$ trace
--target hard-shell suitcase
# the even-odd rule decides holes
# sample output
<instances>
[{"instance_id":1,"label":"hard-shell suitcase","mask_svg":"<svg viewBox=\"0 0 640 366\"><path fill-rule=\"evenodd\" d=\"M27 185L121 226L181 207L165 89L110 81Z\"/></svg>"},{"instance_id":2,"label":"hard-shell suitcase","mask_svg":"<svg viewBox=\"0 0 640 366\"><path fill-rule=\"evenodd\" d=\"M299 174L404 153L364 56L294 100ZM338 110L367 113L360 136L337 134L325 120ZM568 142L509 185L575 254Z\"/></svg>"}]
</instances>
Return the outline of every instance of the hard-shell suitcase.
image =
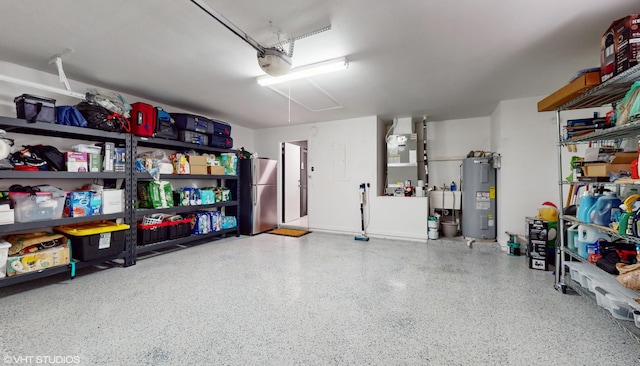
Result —
<instances>
[{"instance_id":1,"label":"hard-shell suitcase","mask_svg":"<svg viewBox=\"0 0 640 366\"><path fill-rule=\"evenodd\" d=\"M231 136L231 126L226 122L217 120L213 120L213 135L230 136Z\"/></svg>"},{"instance_id":2,"label":"hard-shell suitcase","mask_svg":"<svg viewBox=\"0 0 640 366\"><path fill-rule=\"evenodd\" d=\"M182 113L171 113L171 117L173 117L177 126L179 130L193 131L206 134L212 134L214 130L212 121L205 117L190 114Z\"/></svg>"},{"instance_id":3,"label":"hard-shell suitcase","mask_svg":"<svg viewBox=\"0 0 640 366\"><path fill-rule=\"evenodd\" d=\"M156 129L156 123L157 119L156 110L152 105L140 102L130 104L132 108L131 113L131 133L139 136L152 137Z\"/></svg>"},{"instance_id":4,"label":"hard-shell suitcase","mask_svg":"<svg viewBox=\"0 0 640 366\"><path fill-rule=\"evenodd\" d=\"M170 114L159 107L156 107L157 119L156 130L154 135L155 137L176 140L179 138L178 129L170 115Z\"/></svg>"},{"instance_id":5,"label":"hard-shell suitcase","mask_svg":"<svg viewBox=\"0 0 640 366\"><path fill-rule=\"evenodd\" d=\"M229 149L233 148L233 140L230 136L212 135L210 136L209 137L209 146L214 147Z\"/></svg>"},{"instance_id":6,"label":"hard-shell suitcase","mask_svg":"<svg viewBox=\"0 0 640 366\"><path fill-rule=\"evenodd\" d=\"M185 130L179 130L179 140L185 142L201 145L208 145L209 140L209 136L205 134L197 132Z\"/></svg>"}]
</instances>

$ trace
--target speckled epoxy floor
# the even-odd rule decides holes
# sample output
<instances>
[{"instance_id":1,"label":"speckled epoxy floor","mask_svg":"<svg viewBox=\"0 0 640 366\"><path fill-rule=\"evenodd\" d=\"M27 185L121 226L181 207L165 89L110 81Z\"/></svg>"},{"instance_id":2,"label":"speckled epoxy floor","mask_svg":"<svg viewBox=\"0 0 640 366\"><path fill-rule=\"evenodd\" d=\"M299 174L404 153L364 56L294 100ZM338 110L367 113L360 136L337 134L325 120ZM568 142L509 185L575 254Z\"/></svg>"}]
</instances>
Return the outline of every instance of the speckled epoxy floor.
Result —
<instances>
[{"instance_id":1,"label":"speckled epoxy floor","mask_svg":"<svg viewBox=\"0 0 640 366\"><path fill-rule=\"evenodd\" d=\"M640 346L597 309L577 295L564 295L554 289L552 273L527 269L524 257L510 257L492 244L476 244L469 249L464 241L435 240L424 243L372 239L368 242L354 241L352 236L314 233L298 238L264 234L253 237L231 238L143 259L132 267L85 273L70 281L64 275L0 290L0 363L15 364L36 364L36 356L63 357L83 365L617 365L637 365Z\"/></svg>"}]
</instances>

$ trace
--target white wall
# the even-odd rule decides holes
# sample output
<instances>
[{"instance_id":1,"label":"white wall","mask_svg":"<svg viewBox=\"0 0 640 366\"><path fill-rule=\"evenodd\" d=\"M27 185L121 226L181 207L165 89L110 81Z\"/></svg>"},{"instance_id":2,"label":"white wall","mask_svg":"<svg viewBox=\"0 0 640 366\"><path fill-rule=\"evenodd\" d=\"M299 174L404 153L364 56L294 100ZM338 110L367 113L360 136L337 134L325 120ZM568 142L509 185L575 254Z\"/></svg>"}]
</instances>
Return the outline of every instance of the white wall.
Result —
<instances>
[{"instance_id":1,"label":"white wall","mask_svg":"<svg viewBox=\"0 0 640 366\"><path fill-rule=\"evenodd\" d=\"M427 147L429 176L428 181L429 187L437 186L440 190L444 183L448 188L453 180L460 188L460 166L464 157L473 150L491 151L491 121L490 117L428 122L427 125Z\"/></svg>"},{"instance_id":2,"label":"white wall","mask_svg":"<svg viewBox=\"0 0 640 366\"><path fill-rule=\"evenodd\" d=\"M491 148L502 155L502 167L498 170L497 183L497 216L498 240L505 250L508 237L504 231L525 235L525 218L537 215L539 206L547 200L561 207L566 198L567 191L564 191L561 199L558 187L559 177L557 140L559 135L555 112L537 112L537 104L544 96L501 101L491 116ZM593 112L606 113L607 108L586 110L566 111L561 113L561 125L566 124L566 119L593 117ZM562 153L562 180L570 174L569 163L572 155L583 156L585 145L578 145L578 152L569 153L564 147Z\"/></svg>"},{"instance_id":3,"label":"white wall","mask_svg":"<svg viewBox=\"0 0 640 366\"><path fill-rule=\"evenodd\" d=\"M311 230L338 232L356 234L360 232L359 187L360 183L370 183L367 210L367 232L370 236L407 238L426 241L427 199L396 197L384 197L376 196L375 192L379 192L377 166L378 146L383 140L378 141L378 119L374 116L345 120L256 130L255 150L261 156L279 160L278 176L279 188L281 179L279 143L289 141L308 140L309 194L308 221ZM278 191L279 222L281 220L282 192Z\"/></svg>"},{"instance_id":4,"label":"white wall","mask_svg":"<svg viewBox=\"0 0 640 366\"><path fill-rule=\"evenodd\" d=\"M47 92L37 89L0 81L0 116L15 117L16 115L15 105L13 101L15 97L24 93L53 98L56 99L56 105L76 105L80 100L55 93ZM0 61L0 74L6 75L28 81L46 85L64 90L64 85L59 82L57 74L51 74L23 67L18 65ZM234 121L228 121L232 126L232 136L234 140L234 148L239 148L243 146L250 151L253 149L254 131L234 124ZM157 103L142 96L135 96L121 93L127 102L131 103L139 101L162 107L169 112L178 112L189 113L189 111L183 110L169 105ZM69 80L73 91L79 93L83 93L89 88L95 88L95 86ZM51 65L52 71L57 73L56 65ZM214 118L217 116L208 116Z\"/></svg>"},{"instance_id":5,"label":"white wall","mask_svg":"<svg viewBox=\"0 0 640 366\"><path fill-rule=\"evenodd\" d=\"M521 99L502 101L492 115L492 127L496 127L497 131L494 135L498 140L491 143L496 147L496 152L502 155L502 169L498 169L497 190L497 218L498 240L504 248L508 240L507 231L525 235L525 217L535 216L541 203L549 201L559 204L558 182L557 129L554 112L537 112L537 102L544 97L534 97Z\"/></svg>"}]
</instances>

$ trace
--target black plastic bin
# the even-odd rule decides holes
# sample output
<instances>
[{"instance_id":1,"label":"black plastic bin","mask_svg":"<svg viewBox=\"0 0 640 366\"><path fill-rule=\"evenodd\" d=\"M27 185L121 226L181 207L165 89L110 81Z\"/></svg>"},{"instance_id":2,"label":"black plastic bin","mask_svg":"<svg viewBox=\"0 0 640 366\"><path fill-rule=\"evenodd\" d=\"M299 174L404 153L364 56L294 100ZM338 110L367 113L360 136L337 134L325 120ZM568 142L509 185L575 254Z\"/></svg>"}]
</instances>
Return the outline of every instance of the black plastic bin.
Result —
<instances>
[{"instance_id":1,"label":"black plastic bin","mask_svg":"<svg viewBox=\"0 0 640 366\"><path fill-rule=\"evenodd\" d=\"M167 240L167 224L162 222L154 224L144 225L142 223L138 223L137 228L137 245L141 246Z\"/></svg>"},{"instance_id":2,"label":"black plastic bin","mask_svg":"<svg viewBox=\"0 0 640 366\"><path fill-rule=\"evenodd\" d=\"M105 220L101 221L61 226L54 227L54 231L63 233L71 241L72 253L72 257L78 260L87 261L117 255L124 252L125 245L126 229L130 229L128 224L118 224Z\"/></svg>"}]
</instances>

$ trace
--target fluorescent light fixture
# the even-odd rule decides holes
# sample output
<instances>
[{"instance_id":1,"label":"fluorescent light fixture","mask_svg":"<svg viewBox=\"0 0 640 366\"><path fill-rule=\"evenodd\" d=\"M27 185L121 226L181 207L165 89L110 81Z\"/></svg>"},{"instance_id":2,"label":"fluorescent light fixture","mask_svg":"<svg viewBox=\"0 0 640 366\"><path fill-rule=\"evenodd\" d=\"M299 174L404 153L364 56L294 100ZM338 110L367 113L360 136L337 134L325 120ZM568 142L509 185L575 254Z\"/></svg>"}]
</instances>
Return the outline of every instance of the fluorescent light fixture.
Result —
<instances>
[{"instance_id":1,"label":"fluorescent light fixture","mask_svg":"<svg viewBox=\"0 0 640 366\"><path fill-rule=\"evenodd\" d=\"M257 79L258 84L262 86L267 86L290 81L333 72L343 70L348 68L349 64L345 57L324 61L318 63L297 67L293 69L287 74L278 77L274 77L267 75L259 76Z\"/></svg>"}]
</instances>

